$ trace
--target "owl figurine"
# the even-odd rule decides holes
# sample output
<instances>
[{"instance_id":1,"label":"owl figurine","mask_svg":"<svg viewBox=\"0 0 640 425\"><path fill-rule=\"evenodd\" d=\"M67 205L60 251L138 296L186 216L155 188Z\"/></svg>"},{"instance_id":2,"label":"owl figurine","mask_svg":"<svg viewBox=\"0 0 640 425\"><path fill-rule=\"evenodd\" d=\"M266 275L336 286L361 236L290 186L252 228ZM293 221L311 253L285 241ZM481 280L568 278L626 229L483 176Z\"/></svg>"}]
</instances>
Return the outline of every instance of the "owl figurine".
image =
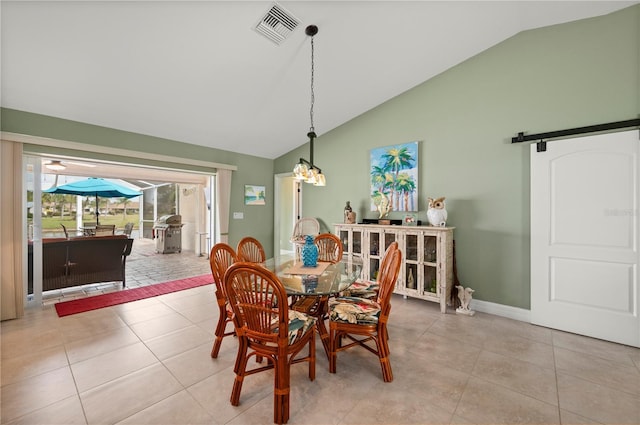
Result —
<instances>
[{"instance_id":1,"label":"owl figurine","mask_svg":"<svg viewBox=\"0 0 640 425\"><path fill-rule=\"evenodd\" d=\"M427 218L431 226L438 227L445 227L447 218L447 211L445 207L445 197L441 197L439 198L428 198L428 203Z\"/></svg>"}]
</instances>

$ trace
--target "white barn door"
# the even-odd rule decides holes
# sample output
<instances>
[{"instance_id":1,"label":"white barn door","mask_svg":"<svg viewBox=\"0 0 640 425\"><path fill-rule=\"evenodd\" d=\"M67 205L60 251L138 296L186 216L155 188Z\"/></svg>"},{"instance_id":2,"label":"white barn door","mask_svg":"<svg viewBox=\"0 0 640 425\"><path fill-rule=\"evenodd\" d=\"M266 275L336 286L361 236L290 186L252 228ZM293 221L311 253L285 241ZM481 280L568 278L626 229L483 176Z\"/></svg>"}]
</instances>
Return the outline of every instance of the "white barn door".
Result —
<instances>
[{"instance_id":1,"label":"white barn door","mask_svg":"<svg viewBox=\"0 0 640 425\"><path fill-rule=\"evenodd\" d=\"M640 300L638 277L640 227L639 222L640 183L639 132L635 130L617 133L584 137L547 143L547 152L536 152L535 143L531 148L531 317L534 324L624 344L640 347Z\"/></svg>"}]
</instances>

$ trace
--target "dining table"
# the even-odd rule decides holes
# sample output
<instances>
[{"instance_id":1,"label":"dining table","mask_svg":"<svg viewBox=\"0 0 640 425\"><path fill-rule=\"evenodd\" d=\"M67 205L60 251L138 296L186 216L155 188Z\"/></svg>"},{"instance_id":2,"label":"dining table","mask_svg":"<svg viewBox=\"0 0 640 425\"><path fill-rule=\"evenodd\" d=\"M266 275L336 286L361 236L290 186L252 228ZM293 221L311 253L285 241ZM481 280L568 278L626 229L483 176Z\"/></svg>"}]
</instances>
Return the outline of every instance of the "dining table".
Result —
<instances>
[{"instance_id":1,"label":"dining table","mask_svg":"<svg viewBox=\"0 0 640 425\"><path fill-rule=\"evenodd\" d=\"M310 315L316 318L316 329L321 339L325 352L329 357L329 334L325 324L327 316L329 298L336 295L345 290L355 282L361 275L363 263L360 256L344 255L340 261L335 263L318 261L315 267L306 267L297 254L283 254L269 259L262 265L275 273L283 285L287 293L291 298L290 308Z\"/></svg>"}]
</instances>

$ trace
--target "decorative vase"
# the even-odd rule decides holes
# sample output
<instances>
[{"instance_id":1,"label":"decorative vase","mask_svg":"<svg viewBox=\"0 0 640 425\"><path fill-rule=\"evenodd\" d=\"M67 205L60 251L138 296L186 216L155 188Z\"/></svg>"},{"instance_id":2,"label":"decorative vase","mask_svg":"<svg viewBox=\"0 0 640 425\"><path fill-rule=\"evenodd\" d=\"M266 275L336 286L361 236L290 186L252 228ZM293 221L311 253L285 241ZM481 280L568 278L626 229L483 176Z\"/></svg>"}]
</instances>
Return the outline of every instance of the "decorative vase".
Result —
<instances>
[{"instance_id":1,"label":"decorative vase","mask_svg":"<svg viewBox=\"0 0 640 425\"><path fill-rule=\"evenodd\" d=\"M314 237L308 234L305 238L305 243L302 247L301 251L301 255L304 267L314 267L317 265L318 255L318 249L314 242Z\"/></svg>"},{"instance_id":2,"label":"decorative vase","mask_svg":"<svg viewBox=\"0 0 640 425\"><path fill-rule=\"evenodd\" d=\"M346 201L346 205L344 209L344 223L350 223L350 215L352 212L352 208L350 205L350 201Z\"/></svg>"}]
</instances>

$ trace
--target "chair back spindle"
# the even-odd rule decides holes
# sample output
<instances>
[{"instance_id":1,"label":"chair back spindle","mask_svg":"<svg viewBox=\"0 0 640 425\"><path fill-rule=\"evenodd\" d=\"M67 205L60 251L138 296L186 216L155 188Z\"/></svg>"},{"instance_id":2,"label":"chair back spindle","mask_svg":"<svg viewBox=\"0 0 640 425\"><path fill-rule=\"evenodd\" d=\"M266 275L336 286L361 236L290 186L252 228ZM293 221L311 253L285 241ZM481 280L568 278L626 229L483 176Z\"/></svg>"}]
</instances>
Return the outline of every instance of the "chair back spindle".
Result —
<instances>
[{"instance_id":1,"label":"chair back spindle","mask_svg":"<svg viewBox=\"0 0 640 425\"><path fill-rule=\"evenodd\" d=\"M252 237L243 237L239 242L236 250L237 256L239 261L257 263L262 263L266 261L266 255L263 247L261 243L256 239Z\"/></svg>"}]
</instances>

